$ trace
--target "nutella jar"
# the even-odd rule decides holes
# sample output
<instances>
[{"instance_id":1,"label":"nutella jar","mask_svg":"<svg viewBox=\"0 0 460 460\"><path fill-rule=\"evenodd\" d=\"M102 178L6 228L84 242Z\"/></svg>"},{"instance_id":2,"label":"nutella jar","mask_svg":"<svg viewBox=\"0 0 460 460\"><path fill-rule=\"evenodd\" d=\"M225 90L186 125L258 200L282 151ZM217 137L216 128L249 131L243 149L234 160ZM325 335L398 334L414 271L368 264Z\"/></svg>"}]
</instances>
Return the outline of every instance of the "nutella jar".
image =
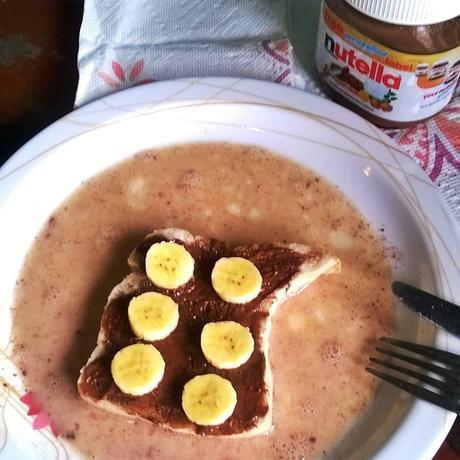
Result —
<instances>
[{"instance_id":1,"label":"nutella jar","mask_svg":"<svg viewBox=\"0 0 460 460\"><path fill-rule=\"evenodd\" d=\"M452 97L460 74L460 0L323 0L320 15L316 56L316 66L326 92L336 101L346 106L377 125L384 127L404 127L431 117L443 109Z\"/></svg>"}]
</instances>

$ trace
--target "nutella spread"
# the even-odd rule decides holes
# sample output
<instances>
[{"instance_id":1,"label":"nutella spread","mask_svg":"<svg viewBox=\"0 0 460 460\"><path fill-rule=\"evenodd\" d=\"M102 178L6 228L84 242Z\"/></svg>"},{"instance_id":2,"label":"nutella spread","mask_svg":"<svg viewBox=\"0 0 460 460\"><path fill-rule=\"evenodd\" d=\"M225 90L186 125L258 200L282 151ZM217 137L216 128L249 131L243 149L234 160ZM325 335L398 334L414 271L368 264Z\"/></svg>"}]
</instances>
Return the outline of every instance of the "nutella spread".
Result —
<instances>
[{"instance_id":1,"label":"nutella spread","mask_svg":"<svg viewBox=\"0 0 460 460\"><path fill-rule=\"evenodd\" d=\"M335 100L382 127L402 127L427 119L442 110L453 96L460 73L460 3L456 0L360 0L324 0L321 8L316 55L316 65L326 92Z\"/></svg>"},{"instance_id":2,"label":"nutella spread","mask_svg":"<svg viewBox=\"0 0 460 460\"><path fill-rule=\"evenodd\" d=\"M80 394L88 401L110 410L141 418L171 429L209 435L235 435L245 433L259 433L262 423L267 431L271 424L271 391L267 358L267 336L269 329L267 325L274 307L286 297L309 284L322 274L338 270L339 262L322 251L311 249L306 246L269 243L251 245L231 249L224 243L217 240L193 236L181 230L186 236L183 241L177 237L179 229L158 230L146 237L128 259L132 273L112 291L103 314L97 348L82 371L78 384ZM153 290L171 296L180 307L180 319L176 330L167 337L154 343L166 362L163 379L156 389L140 396L133 396L120 391L111 376L111 362L115 354L124 347L137 343L149 343L136 337L130 327L127 314L129 301L134 297ZM214 373L230 381L237 393L237 403L233 414L223 423L213 426L200 426L188 420L181 406L182 391L186 382L196 376ZM247 362L235 369L218 369L207 361L200 347L200 333L206 323L229 320L237 322L248 328L254 337L254 350ZM214 291L210 282L211 272L217 260L229 256L238 256L250 260L259 269L263 279L260 293L255 299L243 304L232 304L221 299ZM183 245L195 261L194 277L178 289L163 289L153 285L146 275L145 264L146 253L152 244L171 239L172 234L174 242Z\"/></svg>"}]
</instances>

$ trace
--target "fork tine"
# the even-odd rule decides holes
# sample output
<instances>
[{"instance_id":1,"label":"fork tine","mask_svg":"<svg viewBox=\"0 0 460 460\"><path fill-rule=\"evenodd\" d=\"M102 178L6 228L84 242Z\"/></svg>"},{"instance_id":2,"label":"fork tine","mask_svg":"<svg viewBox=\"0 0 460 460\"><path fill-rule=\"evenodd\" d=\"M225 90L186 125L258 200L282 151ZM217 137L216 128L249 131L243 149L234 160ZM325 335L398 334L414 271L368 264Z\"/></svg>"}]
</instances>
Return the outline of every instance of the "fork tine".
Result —
<instances>
[{"instance_id":1,"label":"fork tine","mask_svg":"<svg viewBox=\"0 0 460 460\"><path fill-rule=\"evenodd\" d=\"M421 355L427 357L437 360L440 362L458 367L460 367L460 356L446 351L440 350L427 346L391 338L387 337L381 337L380 340L390 344L395 345L407 350L412 351Z\"/></svg>"},{"instance_id":2,"label":"fork tine","mask_svg":"<svg viewBox=\"0 0 460 460\"><path fill-rule=\"evenodd\" d=\"M458 372L454 372L451 370L431 363L417 358L412 357L379 347L375 347L377 351L401 360L418 366L436 373L442 376L448 380L454 382L458 382Z\"/></svg>"},{"instance_id":3,"label":"fork tine","mask_svg":"<svg viewBox=\"0 0 460 460\"><path fill-rule=\"evenodd\" d=\"M444 389L448 390L446 383L444 382L426 375L403 367L399 366L388 361L382 360L375 358L371 357L370 361L376 364L392 369L408 376L416 378L421 381L439 389Z\"/></svg>"},{"instance_id":4,"label":"fork tine","mask_svg":"<svg viewBox=\"0 0 460 460\"><path fill-rule=\"evenodd\" d=\"M417 397L424 400L450 411L458 413L460 412L460 408L458 402L456 402L429 390L385 373L379 371L372 368L366 367L366 371L378 377L383 380L396 386L403 390L408 392Z\"/></svg>"}]
</instances>

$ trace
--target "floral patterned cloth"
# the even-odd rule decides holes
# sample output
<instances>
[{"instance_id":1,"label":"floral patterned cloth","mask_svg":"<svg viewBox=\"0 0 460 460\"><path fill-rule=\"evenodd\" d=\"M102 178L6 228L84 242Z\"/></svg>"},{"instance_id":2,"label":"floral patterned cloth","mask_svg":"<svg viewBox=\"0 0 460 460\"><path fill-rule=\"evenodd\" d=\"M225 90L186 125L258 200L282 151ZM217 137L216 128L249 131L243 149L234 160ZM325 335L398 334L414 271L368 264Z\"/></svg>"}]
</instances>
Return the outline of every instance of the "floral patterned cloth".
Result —
<instances>
[{"instance_id":1,"label":"floral patterned cloth","mask_svg":"<svg viewBox=\"0 0 460 460\"><path fill-rule=\"evenodd\" d=\"M76 106L120 89L149 82L186 77L217 76L228 76L265 79L303 89L317 94L321 93L312 64L315 42L317 16L319 0L272 0L268 1L248 0L215 0L211 9L209 3L199 0L134 0L128 3L121 0L86 0L81 32L78 64L80 76L76 99ZM454 216L460 225L460 91L445 110L431 120L406 129L384 131L417 161L432 181L436 183ZM303 40L297 40L296 51L304 58L301 66L296 60L287 31L295 41L296 31L307 31ZM293 13L294 6L300 14Z\"/></svg>"},{"instance_id":2,"label":"floral patterned cloth","mask_svg":"<svg viewBox=\"0 0 460 460\"><path fill-rule=\"evenodd\" d=\"M383 130L392 138L407 152L415 159L429 177L439 188L442 195L446 201L456 220L460 225L460 94L458 94L441 113L427 121L406 129L394 130ZM457 88L457 93L460 93L460 85Z\"/></svg>"}]
</instances>

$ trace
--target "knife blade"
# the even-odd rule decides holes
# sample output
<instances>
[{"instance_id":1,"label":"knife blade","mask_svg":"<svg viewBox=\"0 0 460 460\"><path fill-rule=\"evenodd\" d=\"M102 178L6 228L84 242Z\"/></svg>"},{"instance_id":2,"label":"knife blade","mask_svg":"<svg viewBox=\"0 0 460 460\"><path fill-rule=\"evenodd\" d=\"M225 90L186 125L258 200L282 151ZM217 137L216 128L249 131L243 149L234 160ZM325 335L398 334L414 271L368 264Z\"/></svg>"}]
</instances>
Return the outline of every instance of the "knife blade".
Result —
<instances>
[{"instance_id":1,"label":"knife blade","mask_svg":"<svg viewBox=\"0 0 460 460\"><path fill-rule=\"evenodd\" d=\"M409 308L422 316L437 326L460 338L460 306L454 304L431 294L408 284L398 281L392 282L392 290L394 295Z\"/></svg>"}]
</instances>

